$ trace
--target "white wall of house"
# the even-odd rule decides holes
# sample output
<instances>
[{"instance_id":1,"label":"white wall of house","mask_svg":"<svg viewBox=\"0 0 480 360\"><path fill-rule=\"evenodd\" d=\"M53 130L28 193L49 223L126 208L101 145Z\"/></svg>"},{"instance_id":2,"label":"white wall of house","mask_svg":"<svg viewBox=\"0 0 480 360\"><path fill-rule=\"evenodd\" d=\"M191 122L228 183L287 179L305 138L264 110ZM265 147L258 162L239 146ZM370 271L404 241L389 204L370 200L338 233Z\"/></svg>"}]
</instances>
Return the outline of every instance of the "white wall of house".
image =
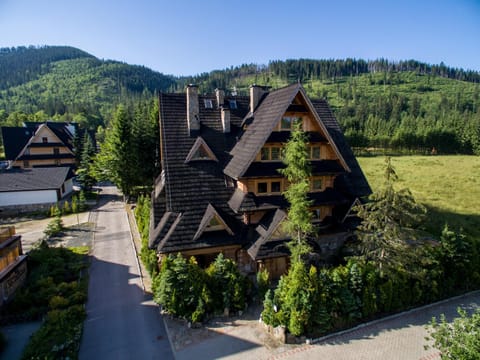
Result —
<instances>
[{"instance_id":1,"label":"white wall of house","mask_svg":"<svg viewBox=\"0 0 480 360\"><path fill-rule=\"evenodd\" d=\"M39 190L35 191L28 191L6 192L0 192L0 206L24 205L35 204L49 203L53 203L57 202L57 194L56 190Z\"/></svg>"},{"instance_id":2,"label":"white wall of house","mask_svg":"<svg viewBox=\"0 0 480 360\"><path fill-rule=\"evenodd\" d=\"M61 194L62 198L67 195L71 193L73 190L73 178L69 178L64 184L64 188L63 186L64 191L61 191Z\"/></svg>"}]
</instances>

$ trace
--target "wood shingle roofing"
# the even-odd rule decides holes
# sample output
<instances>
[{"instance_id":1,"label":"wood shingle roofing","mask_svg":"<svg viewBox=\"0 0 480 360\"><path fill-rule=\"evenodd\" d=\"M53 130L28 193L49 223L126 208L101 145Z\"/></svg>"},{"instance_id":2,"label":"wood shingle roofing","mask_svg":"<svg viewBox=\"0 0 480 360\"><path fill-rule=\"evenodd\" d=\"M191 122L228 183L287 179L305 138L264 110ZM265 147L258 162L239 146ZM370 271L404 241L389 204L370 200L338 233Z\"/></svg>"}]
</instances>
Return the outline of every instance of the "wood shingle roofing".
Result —
<instances>
[{"instance_id":1,"label":"wood shingle roofing","mask_svg":"<svg viewBox=\"0 0 480 360\"><path fill-rule=\"evenodd\" d=\"M266 142L287 142L289 132L281 131L271 133L287 110L292 108L292 102L299 93L306 99L304 109L312 112L326 134L312 133L313 141L335 143L331 146L339 155L340 160L312 160L313 175L336 175L335 188L328 188L321 192L308 194L315 205L349 205L355 198L370 194L370 189L353 154L348 146L337 122L325 101L310 101L299 83L270 92L263 96L254 113L249 112L250 98L241 96L225 97L223 104L217 104L216 96L202 95L198 96L200 129L190 132L187 120L187 100L185 94L159 94L162 175L157 179L156 194L154 200L149 246L162 253L166 253L235 244L251 250L256 257L280 253L281 243L271 243L266 235L257 243L258 237L251 235L257 233L243 222L243 212L267 210L266 218L279 219L281 214L276 210L288 208L288 204L282 195L259 196L251 192L245 193L233 185L230 178L252 177L257 178L279 176L277 169L285 166L280 162L254 162L255 157ZM218 161L204 160L186 161L198 142L204 143ZM234 98L237 107L230 109L230 132L224 132L220 108ZM215 212L225 224L222 231L201 231ZM205 106L205 100L210 100L212 106ZM256 241L259 248L250 248Z\"/></svg>"},{"instance_id":2,"label":"wood shingle roofing","mask_svg":"<svg viewBox=\"0 0 480 360\"><path fill-rule=\"evenodd\" d=\"M160 218L159 222L155 225L157 237L150 241L151 246L163 252L175 251L180 248L184 249L219 245L237 242L236 235L229 235L219 239L212 235L194 238L207 208L211 204L220 213L222 218L234 232L238 226L235 221L229 221L229 217L236 217L227 203L234 190L225 186L225 177L222 170L230 156L228 152L234 145L244 116L248 109L249 100L245 97L235 97L237 108L231 110L231 132L224 135L220 118L220 113L214 97L199 96L199 117L201 122L200 131L194 136L190 136L187 125L186 102L185 94L160 94L160 121L162 164L165 180L165 185L161 194L164 198L166 211L164 217L169 212L182 215L178 218L174 232L168 233L173 225L171 218L179 216L168 215L168 219L164 221ZM199 135L219 161L185 161L196 140ZM212 109L203 107L204 99L210 99L213 103ZM154 207L156 212L162 210ZM159 217L154 214L154 219Z\"/></svg>"}]
</instances>

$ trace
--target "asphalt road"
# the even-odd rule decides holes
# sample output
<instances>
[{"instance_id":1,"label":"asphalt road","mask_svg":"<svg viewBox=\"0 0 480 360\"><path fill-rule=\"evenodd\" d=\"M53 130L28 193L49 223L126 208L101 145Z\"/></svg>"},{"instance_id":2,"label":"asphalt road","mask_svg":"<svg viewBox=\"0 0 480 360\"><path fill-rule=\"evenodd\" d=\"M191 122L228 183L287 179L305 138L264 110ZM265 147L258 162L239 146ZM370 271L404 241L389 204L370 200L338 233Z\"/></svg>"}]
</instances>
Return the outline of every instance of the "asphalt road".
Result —
<instances>
[{"instance_id":1,"label":"asphalt road","mask_svg":"<svg viewBox=\"0 0 480 360\"><path fill-rule=\"evenodd\" d=\"M157 307L149 295L143 292L140 274L135 255L124 205L115 187L102 187L99 207L96 211L96 229L90 273L89 294L87 305L87 318L85 322L79 357L82 360L100 359L104 360L113 359L174 359L162 318Z\"/></svg>"}]
</instances>

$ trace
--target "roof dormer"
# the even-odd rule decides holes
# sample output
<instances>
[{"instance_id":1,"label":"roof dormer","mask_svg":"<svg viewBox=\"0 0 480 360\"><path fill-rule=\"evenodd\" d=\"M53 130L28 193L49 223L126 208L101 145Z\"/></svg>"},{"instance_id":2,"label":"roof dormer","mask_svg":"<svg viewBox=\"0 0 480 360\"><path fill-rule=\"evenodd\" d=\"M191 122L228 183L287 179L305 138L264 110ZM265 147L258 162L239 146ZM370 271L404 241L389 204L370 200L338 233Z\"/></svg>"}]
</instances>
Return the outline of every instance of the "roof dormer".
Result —
<instances>
[{"instance_id":1,"label":"roof dormer","mask_svg":"<svg viewBox=\"0 0 480 360\"><path fill-rule=\"evenodd\" d=\"M210 204L208 205L198 229L194 237L194 240L198 239L204 232L215 231L225 231L231 235L233 235L233 232L224 220L219 214L215 208Z\"/></svg>"},{"instance_id":2,"label":"roof dormer","mask_svg":"<svg viewBox=\"0 0 480 360\"><path fill-rule=\"evenodd\" d=\"M188 163L192 161L202 161L209 160L218 162L217 158L213 152L204 140L199 136L196 140L188 154L185 160L185 163Z\"/></svg>"}]
</instances>

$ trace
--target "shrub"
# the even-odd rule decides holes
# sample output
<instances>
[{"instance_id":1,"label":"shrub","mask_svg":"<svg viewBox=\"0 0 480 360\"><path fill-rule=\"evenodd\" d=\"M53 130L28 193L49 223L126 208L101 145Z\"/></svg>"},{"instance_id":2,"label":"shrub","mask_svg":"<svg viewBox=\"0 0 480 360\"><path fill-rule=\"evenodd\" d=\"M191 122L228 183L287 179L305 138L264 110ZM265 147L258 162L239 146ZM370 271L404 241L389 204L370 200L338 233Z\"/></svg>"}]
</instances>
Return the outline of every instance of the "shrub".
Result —
<instances>
[{"instance_id":1,"label":"shrub","mask_svg":"<svg viewBox=\"0 0 480 360\"><path fill-rule=\"evenodd\" d=\"M205 272L208 276L209 285L212 294L214 310L216 312L222 312L226 309L233 311L243 310L246 306L247 284L246 279L240 273L235 262L224 257L224 256L221 252Z\"/></svg>"},{"instance_id":2,"label":"shrub","mask_svg":"<svg viewBox=\"0 0 480 360\"><path fill-rule=\"evenodd\" d=\"M445 315L441 315L440 322L433 318L428 329L430 338L434 343L434 347L441 351L441 359L452 359L475 360L480 358L480 310L478 309L469 317L465 311L459 308L458 311L459 317L455 319L452 324L447 321Z\"/></svg>"},{"instance_id":3,"label":"shrub","mask_svg":"<svg viewBox=\"0 0 480 360\"><path fill-rule=\"evenodd\" d=\"M269 273L267 269L266 268L258 271L256 275L258 294L260 299L265 299L266 293L269 289L270 285Z\"/></svg>"},{"instance_id":4,"label":"shrub","mask_svg":"<svg viewBox=\"0 0 480 360\"><path fill-rule=\"evenodd\" d=\"M50 221L50 223L46 226L48 227L44 230L44 234L49 237L54 236L60 233L64 228L64 227L60 212L58 212L54 219Z\"/></svg>"}]
</instances>

